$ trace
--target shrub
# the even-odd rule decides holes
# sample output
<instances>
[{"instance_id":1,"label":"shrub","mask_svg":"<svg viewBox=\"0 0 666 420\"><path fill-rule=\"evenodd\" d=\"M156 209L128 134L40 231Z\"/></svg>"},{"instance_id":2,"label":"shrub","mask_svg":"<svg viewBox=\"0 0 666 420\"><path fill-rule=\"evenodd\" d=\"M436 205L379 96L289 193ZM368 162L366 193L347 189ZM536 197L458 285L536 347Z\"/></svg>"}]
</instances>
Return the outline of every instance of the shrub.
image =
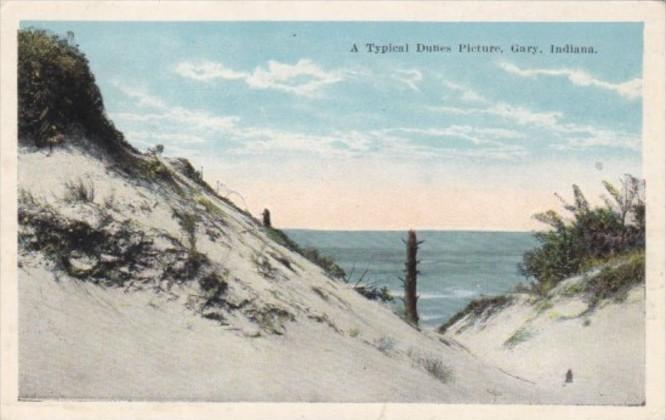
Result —
<instances>
[{"instance_id":1,"label":"shrub","mask_svg":"<svg viewBox=\"0 0 666 420\"><path fill-rule=\"evenodd\" d=\"M95 197L95 188L93 182L89 180L86 184L80 177L76 182L69 181L65 183L65 193L64 197L65 201L72 203L76 202L80 202L89 203L93 202Z\"/></svg>"},{"instance_id":2,"label":"shrub","mask_svg":"<svg viewBox=\"0 0 666 420\"><path fill-rule=\"evenodd\" d=\"M604 197L607 206L592 209L578 186L574 185L574 204L564 203L564 208L572 214L572 219L566 219L553 210L535 215L536 219L551 226L551 230L534 234L540 244L537 248L527 251L519 265L519 271L527 278L534 278L533 290L540 294L544 295L563 279L582 272L590 265L585 263L595 259L602 259L645 246L645 215L644 182L627 174L622 181L622 188L618 189L608 182L603 183L610 197Z\"/></svg>"},{"instance_id":3,"label":"shrub","mask_svg":"<svg viewBox=\"0 0 666 420\"><path fill-rule=\"evenodd\" d=\"M43 30L33 29L25 29L18 32L18 132L20 141L31 139L37 147L46 146L49 138L80 128L88 137L97 139L98 143L112 152L123 150L135 150L124 140L123 136L106 116L102 96L88 65L88 60L74 43L72 38L66 39Z\"/></svg>"},{"instance_id":4,"label":"shrub","mask_svg":"<svg viewBox=\"0 0 666 420\"><path fill-rule=\"evenodd\" d=\"M357 284L353 287L356 292L360 294L369 300L378 300L382 302L390 302L394 301L394 297L390 293L388 287L384 286L380 288L373 285L361 284Z\"/></svg>"},{"instance_id":5,"label":"shrub","mask_svg":"<svg viewBox=\"0 0 666 420\"><path fill-rule=\"evenodd\" d=\"M344 279L346 275L345 271L331 258L320 254L318 250L314 248L302 248L282 231L272 227L263 227L269 238L290 250L299 254L324 270L331 277L340 279Z\"/></svg>"},{"instance_id":6,"label":"shrub","mask_svg":"<svg viewBox=\"0 0 666 420\"><path fill-rule=\"evenodd\" d=\"M618 301L624 300L631 287L644 281L645 277L645 255L643 251L634 253L612 260L596 275L591 277L584 283L583 288L584 292L589 296L593 307L603 300L612 298Z\"/></svg>"}]
</instances>

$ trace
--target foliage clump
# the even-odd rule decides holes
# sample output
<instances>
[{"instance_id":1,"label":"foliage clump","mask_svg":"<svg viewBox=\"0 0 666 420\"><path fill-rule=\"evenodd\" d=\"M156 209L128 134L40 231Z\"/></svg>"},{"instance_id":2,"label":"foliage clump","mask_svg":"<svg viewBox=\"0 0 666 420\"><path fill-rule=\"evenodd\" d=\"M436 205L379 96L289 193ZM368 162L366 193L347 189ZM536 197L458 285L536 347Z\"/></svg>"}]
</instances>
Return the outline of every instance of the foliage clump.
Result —
<instances>
[{"instance_id":1,"label":"foliage clump","mask_svg":"<svg viewBox=\"0 0 666 420\"><path fill-rule=\"evenodd\" d=\"M337 264L332 258L322 255L316 248L303 248L282 231L272 227L264 227L265 231L270 238L288 249L299 254L320 267L330 276L337 279L344 279L346 275L344 269Z\"/></svg>"},{"instance_id":2,"label":"foliage clump","mask_svg":"<svg viewBox=\"0 0 666 420\"><path fill-rule=\"evenodd\" d=\"M535 215L536 219L551 226L550 230L536 233L535 235L540 244L537 248L527 251L519 265L519 271L526 277L535 279L531 286L534 292L544 295L562 280L585 270L591 260L602 260L645 247L645 182L626 174L619 189L607 181L603 183L610 197L604 197L605 206L592 208L578 186L573 186L574 204L564 203L564 208L571 214L572 218L566 218L552 210Z\"/></svg>"},{"instance_id":3,"label":"foliage clump","mask_svg":"<svg viewBox=\"0 0 666 420\"><path fill-rule=\"evenodd\" d=\"M582 285L583 290L590 299L590 303L592 307L596 306L603 300L612 298L617 302L623 301L631 287L645 280L645 256L643 251L639 251L620 258L616 258L603 267L599 273L586 280Z\"/></svg>"},{"instance_id":4,"label":"foliage clump","mask_svg":"<svg viewBox=\"0 0 666 420\"><path fill-rule=\"evenodd\" d=\"M81 202L86 203L90 203L94 202L95 196L95 187L92 181L84 182L82 178L78 178L78 181L69 181L65 183L65 191L64 200L70 203Z\"/></svg>"},{"instance_id":5,"label":"foliage clump","mask_svg":"<svg viewBox=\"0 0 666 420\"><path fill-rule=\"evenodd\" d=\"M80 132L101 145L111 152L126 150L136 151L125 141L123 136L106 116L102 95L90 70L87 59L75 43L73 34L69 34L67 39L43 30L31 29L18 30L18 132L20 142L29 142L38 147L48 146L50 140L62 134Z\"/></svg>"},{"instance_id":6,"label":"foliage clump","mask_svg":"<svg viewBox=\"0 0 666 420\"><path fill-rule=\"evenodd\" d=\"M513 302L513 297L506 295L500 295L498 296L486 296L470 301L465 308L457 313L446 322L439 327L437 331L443 335L449 328L460 320L470 315L476 320L482 316L487 319L494 314L503 308L509 305Z\"/></svg>"}]
</instances>

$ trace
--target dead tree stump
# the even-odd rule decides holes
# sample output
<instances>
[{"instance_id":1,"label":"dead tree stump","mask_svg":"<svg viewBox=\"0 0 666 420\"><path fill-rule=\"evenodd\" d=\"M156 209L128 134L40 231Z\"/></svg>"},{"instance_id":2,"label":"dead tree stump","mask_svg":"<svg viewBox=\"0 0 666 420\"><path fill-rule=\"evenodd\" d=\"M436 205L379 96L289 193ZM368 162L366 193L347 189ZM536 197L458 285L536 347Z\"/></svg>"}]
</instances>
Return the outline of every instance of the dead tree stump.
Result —
<instances>
[{"instance_id":1,"label":"dead tree stump","mask_svg":"<svg viewBox=\"0 0 666 420\"><path fill-rule=\"evenodd\" d=\"M267 228L271 228L272 227L271 222L271 217L270 212L268 209L264 209L263 214L262 212L263 220L263 226Z\"/></svg>"},{"instance_id":2,"label":"dead tree stump","mask_svg":"<svg viewBox=\"0 0 666 420\"><path fill-rule=\"evenodd\" d=\"M418 298L417 293L417 277L418 273L417 266L418 263L417 256L418 247L423 241L417 241L416 233L411 229L408 233L408 237L406 243L407 256L405 266L404 291L404 295L405 317L407 321L415 326L418 326L419 316L418 318L417 302Z\"/></svg>"}]
</instances>

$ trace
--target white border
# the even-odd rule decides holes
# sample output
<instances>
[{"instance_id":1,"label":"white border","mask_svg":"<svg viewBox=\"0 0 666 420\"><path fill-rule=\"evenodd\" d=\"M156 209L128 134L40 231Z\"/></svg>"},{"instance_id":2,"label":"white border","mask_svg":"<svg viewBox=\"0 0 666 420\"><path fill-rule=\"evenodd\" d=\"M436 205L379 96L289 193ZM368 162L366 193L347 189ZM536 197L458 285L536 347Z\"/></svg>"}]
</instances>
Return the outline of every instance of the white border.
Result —
<instances>
[{"instance_id":1,"label":"white border","mask_svg":"<svg viewBox=\"0 0 666 420\"><path fill-rule=\"evenodd\" d=\"M664 1L583 2L579 1L514 1L414 2L394 1L268 2L262 1L214 2L50 1L7 1L1 7L1 74L0 215L0 272L2 281L0 287L1 402L0 419L116 419L173 418L192 419L217 417L270 419L307 418L355 419L490 418L496 420L521 418L558 419L666 419L664 276L665 268L665 161L665 74L664 55L666 8ZM648 227L646 325L646 407L636 407L416 404L323 404L263 403L247 404L213 403L41 402L18 402L16 243L16 113L16 37L19 20L165 20L232 21L255 20L326 21L533 21L538 22L631 21L644 23L643 124L643 144L644 174L647 181L647 223Z\"/></svg>"}]
</instances>

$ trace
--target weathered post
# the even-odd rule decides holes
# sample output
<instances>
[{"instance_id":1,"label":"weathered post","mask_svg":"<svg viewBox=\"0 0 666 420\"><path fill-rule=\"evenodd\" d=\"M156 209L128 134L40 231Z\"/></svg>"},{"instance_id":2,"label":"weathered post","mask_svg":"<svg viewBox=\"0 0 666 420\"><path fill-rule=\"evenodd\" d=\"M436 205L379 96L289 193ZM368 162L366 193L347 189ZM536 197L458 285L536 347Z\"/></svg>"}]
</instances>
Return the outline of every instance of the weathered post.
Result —
<instances>
[{"instance_id":1,"label":"weathered post","mask_svg":"<svg viewBox=\"0 0 666 420\"><path fill-rule=\"evenodd\" d=\"M267 228L268 228L272 227L271 222L271 217L270 212L268 209L264 209L262 216L263 216L263 226Z\"/></svg>"},{"instance_id":2,"label":"weathered post","mask_svg":"<svg viewBox=\"0 0 666 420\"><path fill-rule=\"evenodd\" d=\"M404 294L405 316L407 321L417 327L419 319L417 309L417 276L418 272L417 267L417 253L418 247L421 242L417 241L416 233L411 229L408 233L408 237L406 243L407 257L405 265Z\"/></svg>"}]
</instances>

